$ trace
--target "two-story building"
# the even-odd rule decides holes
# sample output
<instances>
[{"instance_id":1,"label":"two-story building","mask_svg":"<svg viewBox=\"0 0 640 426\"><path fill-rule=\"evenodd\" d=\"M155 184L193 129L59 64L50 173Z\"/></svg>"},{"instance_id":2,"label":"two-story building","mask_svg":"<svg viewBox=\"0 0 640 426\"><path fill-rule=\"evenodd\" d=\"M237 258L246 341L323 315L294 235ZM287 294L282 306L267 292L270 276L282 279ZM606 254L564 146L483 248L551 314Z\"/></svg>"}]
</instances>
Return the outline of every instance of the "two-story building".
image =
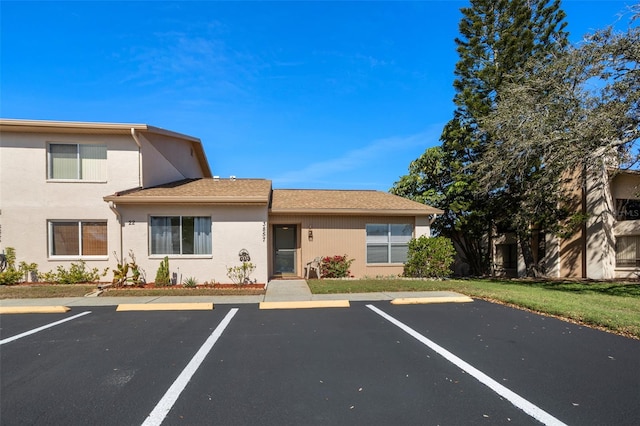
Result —
<instances>
[{"instance_id":1,"label":"two-story building","mask_svg":"<svg viewBox=\"0 0 640 426\"><path fill-rule=\"evenodd\" d=\"M0 124L0 249L14 247L19 261L35 262L42 273L81 259L91 268L114 268L118 260L133 252L148 281L153 281L160 261L168 255L171 271L179 280L194 277L200 282L228 282L227 269L248 258L257 267L251 278L264 283L271 277L303 276L306 263L318 256L346 255L354 260L351 271L355 277L402 274L409 239L430 233L430 225L440 210L380 191L292 190L272 189L271 181L263 179L220 178L212 175L201 141L194 137L142 124L91 123L1 119Z\"/></svg>"},{"instance_id":2,"label":"two-story building","mask_svg":"<svg viewBox=\"0 0 640 426\"><path fill-rule=\"evenodd\" d=\"M573 200L571 207L585 215L585 223L567 238L560 238L540 230L534 230L533 235L534 256L544 268L546 276L552 278L579 278L600 280L607 279L637 279L640 275L640 172L608 169L604 165L600 173L590 175L583 180L581 185L576 185L571 193ZM515 234L506 232L493 236L491 251L496 273L505 276L522 276L526 274L524 261Z\"/></svg>"}]
</instances>

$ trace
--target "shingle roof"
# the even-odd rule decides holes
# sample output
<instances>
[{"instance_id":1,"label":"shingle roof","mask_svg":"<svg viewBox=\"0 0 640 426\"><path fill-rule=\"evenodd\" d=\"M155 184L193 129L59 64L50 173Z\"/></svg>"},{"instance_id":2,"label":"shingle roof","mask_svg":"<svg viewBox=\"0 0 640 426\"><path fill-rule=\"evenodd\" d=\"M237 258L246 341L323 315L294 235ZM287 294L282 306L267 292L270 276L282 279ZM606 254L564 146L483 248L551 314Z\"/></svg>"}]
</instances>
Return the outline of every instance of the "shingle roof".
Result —
<instances>
[{"instance_id":1,"label":"shingle roof","mask_svg":"<svg viewBox=\"0 0 640 426\"><path fill-rule=\"evenodd\" d=\"M120 192L104 197L104 201L112 201L118 204L177 203L220 204L268 204L271 190L271 181L263 179L231 179L201 178L199 179L188 179L169 183L149 188L138 188Z\"/></svg>"},{"instance_id":2,"label":"shingle roof","mask_svg":"<svg viewBox=\"0 0 640 426\"><path fill-rule=\"evenodd\" d=\"M362 190L285 190L277 189L273 191L271 209L271 213L287 213L292 214L296 213L341 214L369 214L418 215L441 214L442 210L385 192Z\"/></svg>"},{"instance_id":3,"label":"shingle roof","mask_svg":"<svg viewBox=\"0 0 640 426\"><path fill-rule=\"evenodd\" d=\"M264 179L231 179L201 178L199 179L188 179L148 188L138 188L120 192L104 197L104 201L111 201L117 204L259 204L267 205L271 201L270 212L277 214L339 214L362 215L403 215L407 216L441 214L441 210L404 198L380 191L356 190L285 190L281 189L271 190L271 181Z\"/></svg>"}]
</instances>

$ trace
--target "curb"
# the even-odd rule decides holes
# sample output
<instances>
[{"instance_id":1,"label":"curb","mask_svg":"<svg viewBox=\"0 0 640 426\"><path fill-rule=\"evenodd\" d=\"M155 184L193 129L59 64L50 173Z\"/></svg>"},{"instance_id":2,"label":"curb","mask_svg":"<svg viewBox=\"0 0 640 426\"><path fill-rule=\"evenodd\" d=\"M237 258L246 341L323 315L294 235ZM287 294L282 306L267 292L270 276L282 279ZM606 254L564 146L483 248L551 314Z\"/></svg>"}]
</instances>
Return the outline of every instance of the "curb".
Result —
<instances>
[{"instance_id":1,"label":"curb","mask_svg":"<svg viewBox=\"0 0 640 426\"><path fill-rule=\"evenodd\" d=\"M121 304L117 306L116 311L120 312L135 311L173 311L196 310L213 310L214 306L213 303L147 303L145 304Z\"/></svg>"},{"instance_id":2,"label":"curb","mask_svg":"<svg viewBox=\"0 0 640 426\"><path fill-rule=\"evenodd\" d=\"M325 301L294 301L272 302L261 302L259 305L259 309L263 310L270 309L298 309L321 308L339 308L350 307L350 304L348 300L329 300Z\"/></svg>"},{"instance_id":3,"label":"curb","mask_svg":"<svg viewBox=\"0 0 640 426\"><path fill-rule=\"evenodd\" d=\"M394 299L389 303L396 305L419 304L425 304L448 303L464 303L473 302L472 298L465 296L456 296L452 297L430 297L408 298L398 298Z\"/></svg>"},{"instance_id":4,"label":"curb","mask_svg":"<svg viewBox=\"0 0 640 426\"><path fill-rule=\"evenodd\" d=\"M71 310L69 307L63 306L16 306L14 307L0 307L0 314L17 314L40 313L65 313Z\"/></svg>"}]
</instances>

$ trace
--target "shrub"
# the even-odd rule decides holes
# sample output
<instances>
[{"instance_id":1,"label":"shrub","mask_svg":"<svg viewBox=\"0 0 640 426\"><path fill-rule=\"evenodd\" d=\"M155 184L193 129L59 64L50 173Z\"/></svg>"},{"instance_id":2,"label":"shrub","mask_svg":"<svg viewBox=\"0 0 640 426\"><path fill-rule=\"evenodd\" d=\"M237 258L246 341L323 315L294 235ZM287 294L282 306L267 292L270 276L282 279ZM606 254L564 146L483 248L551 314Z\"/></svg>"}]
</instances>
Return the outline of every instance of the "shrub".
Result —
<instances>
[{"instance_id":1,"label":"shrub","mask_svg":"<svg viewBox=\"0 0 640 426\"><path fill-rule=\"evenodd\" d=\"M15 249L12 247L7 247L4 255L6 263L6 269L0 273L0 285L9 285L16 284L20 281L24 274L21 270L16 270L15 265L16 258Z\"/></svg>"},{"instance_id":2,"label":"shrub","mask_svg":"<svg viewBox=\"0 0 640 426\"><path fill-rule=\"evenodd\" d=\"M61 265L58 266L55 273L44 274L49 278L48 281L49 281L61 284L72 284L98 281L101 276L97 267L90 270L86 269L86 262L81 260L79 263L71 263L69 270L67 270ZM107 268L102 275L103 275L109 270Z\"/></svg>"},{"instance_id":3,"label":"shrub","mask_svg":"<svg viewBox=\"0 0 640 426\"><path fill-rule=\"evenodd\" d=\"M450 267L454 260L455 250L453 245L450 239L443 237L432 237L422 236L416 239L412 239L409 243L408 254L408 258L405 264L403 275L407 277L416 277L420 278L429 277L445 277L451 274Z\"/></svg>"},{"instance_id":4,"label":"shrub","mask_svg":"<svg viewBox=\"0 0 640 426\"><path fill-rule=\"evenodd\" d=\"M101 275L97 267L90 270L86 269L86 263L82 260L78 263L71 263L69 270L66 270L61 264L57 267L55 272L51 271L37 274L39 281L49 282L61 284L72 284L98 281L100 277L106 275L108 268L105 269Z\"/></svg>"},{"instance_id":5,"label":"shrub","mask_svg":"<svg viewBox=\"0 0 640 426\"><path fill-rule=\"evenodd\" d=\"M344 278L350 276L350 271L349 269L354 259L348 259L346 255L342 256L338 255L332 256L334 257L328 256L323 258L321 267L322 273L322 278Z\"/></svg>"},{"instance_id":6,"label":"shrub","mask_svg":"<svg viewBox=\"0 0 640 426\"><path fill-rule=\"evenodd\" d=\"M161 262L156 274L155 281L155 286L168 286L171 281L169 269L169 260L167 255Z\"/></svg>"},{"instance_id":7,"label":"shrub","mask_svg":"<svg viewBox=\"0 0 640 426\"><path fill-rule=\"evenodd\" d=\"M187 277L183 284L185 288L186 287L193 288L197 286L197 279L194 277Z\"/></svg>"},{"instance_id":8,"label":"shrub","mask_svg":"<svg viewBox=\"0 0 640 426\"><path fill-rule=\"evenodd\" d=\"M238 284L250 284L251 282L250 275L256 270L256 266L249 262L243 262L240 266L230 267L227 268L227 276L231 279L233 283Z\"/></svg>"},{"instance_id":9,"label":"shrub","mask_svg":"<svg viewBox=\"0 0 640 426\"><path fill-rule=\"evenodd\" d=\"M0 285L11 285L19 283L24 276L23 272L13 269L6 268L8 269L0 273Z\"/></svg>"}]
</instances>

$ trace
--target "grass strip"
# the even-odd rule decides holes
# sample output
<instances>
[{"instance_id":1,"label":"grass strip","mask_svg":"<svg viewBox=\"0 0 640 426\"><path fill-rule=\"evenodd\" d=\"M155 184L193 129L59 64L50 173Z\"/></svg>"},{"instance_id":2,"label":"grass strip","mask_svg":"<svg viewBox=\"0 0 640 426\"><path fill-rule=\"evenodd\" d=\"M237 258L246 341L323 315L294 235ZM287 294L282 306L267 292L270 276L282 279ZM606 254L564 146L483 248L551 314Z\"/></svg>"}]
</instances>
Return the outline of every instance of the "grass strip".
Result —
<instances>
[{"instance_id":1,"label":"grass strip","mask_svg":"<svg viewBox=\"0 0 640 426\"><path fill-rule=\"evenodd\" d=\"M29 285L4 285L0 286L0 299L19 299L42 298L73 297L81 297L96 290L96 284L33 284Z\"/></svg>"}]
</instances>

